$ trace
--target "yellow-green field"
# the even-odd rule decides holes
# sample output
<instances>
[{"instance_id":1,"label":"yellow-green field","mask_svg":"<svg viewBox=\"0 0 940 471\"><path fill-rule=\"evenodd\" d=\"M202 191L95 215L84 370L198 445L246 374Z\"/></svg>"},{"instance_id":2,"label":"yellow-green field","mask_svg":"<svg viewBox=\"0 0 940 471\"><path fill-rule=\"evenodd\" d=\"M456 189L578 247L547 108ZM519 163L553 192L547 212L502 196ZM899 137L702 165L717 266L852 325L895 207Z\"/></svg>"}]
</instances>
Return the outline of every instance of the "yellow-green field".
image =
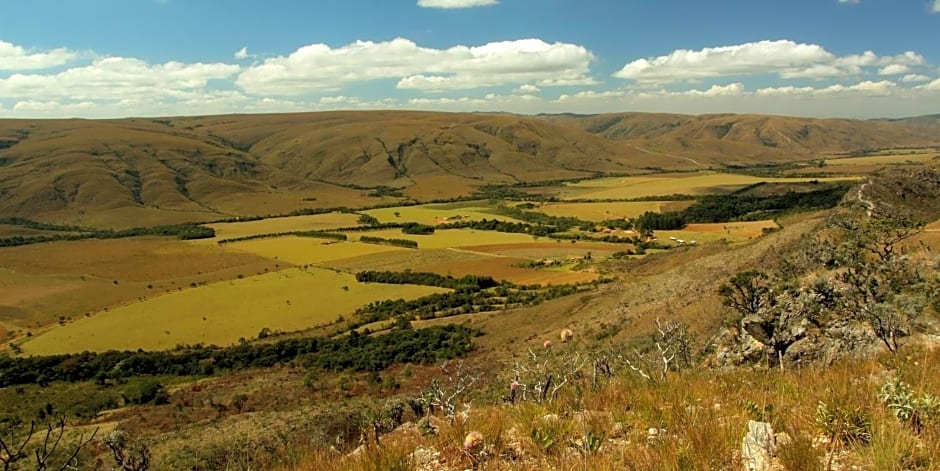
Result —
<instances>
[{"instance_id":1,"label":"yellow-green field","mask_svg":"<svg viewBox=\"0 0 940 471\"><path fill-rule=\"evenodd\" d=\"M301 265L306 264L318 264L329 261L361 256L369 256L386 252L407 251L411 249L389 246L346 241L335 241L306 237L286 236L275 238L259 239L227 244L226 248L259 255L264 257Z\"/></svg>"},{"instance_id":2,"label":"yellow-green field","mask_svg":"<svg viewBox=\"0 0 940 471\"><path fill-rule=\"evenodd\" d=\"M677 202L663 201L653 201L649 202L605 202L601 203L591 202L583 202L545 203L539 205L533 210L557 217L575 217L583 220L594 221L600 221L612 219L635 218L648 211L654 212L677 211L684 209L693 203L692 201L681 201Z\"/></svg>"},{"instance_id":3,"label":"yellow-green field","mask_svg":"<svg viewBox=\"0 0 940 471\"><path fill-rule=\"evenodd\" d=\"M695 241L699 243L725 239L731 242L739 242L761 236L765 228L772 229L780 227L774 221L770 220L763 221L733 222L724 223L690 224L683 229L674 231L664 230L654 231L660 242L677 244L669 238L673 237L688 242Z\"/></svg>"},{"instance_id":4,"label":"yellow-green field","mask_svg":"<svg viewBox=\"0 0 940 471\"><path fill-rule=\"evenodd\" d=\"M32 328L55 322L61 317L77 317L109 307L149 298L196 283L208 283L261 273L274 269L275 262L259 256L231 251L212 245L199 245L166 238L143 237L122 239L66 241L0 248L0 324L15 328Z\"/></svg>"},{"instance_id":5,"label":"yellow-green field","mask_svg":"<svg viewBox=\"0 0 940 471\"><path fill-rule=\"evenodd\" d=\"M862 157L855 157L831 159L826 160L826 165L841 166L880 165L898 164L919 163L927 162L940 157L940 153L936 152L929 152L927 153L899 154L889 155L877 155Z\"/></svg>"},{"instance_id":6,"label":"yellow-green field","mask_svg":"<svg viewBox=\"0 0 940 471\"><path fill-rule=\"evenodd\" d=\"M212 224L208 225L216 231L216 237L212 239L200 239L201 242L214 242L221 239L233 238L264 234L298 231L305 231L326 230L344 227L356 226L359 216L355 214L341 213L336 213L266 219L254 221Z\"/></svg>"},{"instance_id":7,"label":"yellow-green field","mask_svg":"<svg viewBox=\"0 0 940 471\"><path fill-rule=\"evenodd\" d=\"M55 328L24 343L23 348L27 354L49 354L116 349L136 349L155 350L172 348L176 345L201 343L223 345L233 344L240 338L253 338L263 329L293 331L332 321L341 315L349 315L358 307L377 300L404 298L410 299L447 290L431 287L404 285L364 284L356 282L354 276L323 269L303 269L295 268L247 278L211 284L166 295L142 302L114 309Z\"/></svg>"},{"instance_id":8,"label":"yellow-green field","mask_svg":"<svg viewBox=\"0 0 940 471\"><path fill-rule=\"evenodd\" d=\"M783 182L830 181L841 181L857 179L853 177L819 178L767 178L744 175L706 172L670 174L661 174L650 176L608 178L584 181L567 185L561 196L567 200L588 199L626 199L675 194L690 194L697 195L715 193L726 193L745 186L761 182L779 183Z\"/></svg>"},{"instance_id":9,"label":"yellow-green field","mask_svg":"<svg viewBox=\"0 0 940 471\"><path fill-rule=\"evenodd\" d=\"M472 205L464 204L433 204L384 208L365 211L365 213L377 218L381 222L416 222L424 224L433 225L464 220L497 219L516 222L514 219L499 215L491 208L473 203Z\"/></svg>"},{"instance_id":10,"label":"yellow-green field","mask_svg":"<svg viewBox=\"0 0 940 471\"><path fill-rule=\"evenodd\" d=\"M534 240L533 236L525 234L503 233L499 232L464 229L438 230L432 235L419 235L405 234L399 229L387 229L376 231L348 233L350 240L357 240L362 236L372 236L390 239L404 239L417 241L420 249L434 249L481 245L498 244L529 243Z\"/></svg>"}]
</instances>

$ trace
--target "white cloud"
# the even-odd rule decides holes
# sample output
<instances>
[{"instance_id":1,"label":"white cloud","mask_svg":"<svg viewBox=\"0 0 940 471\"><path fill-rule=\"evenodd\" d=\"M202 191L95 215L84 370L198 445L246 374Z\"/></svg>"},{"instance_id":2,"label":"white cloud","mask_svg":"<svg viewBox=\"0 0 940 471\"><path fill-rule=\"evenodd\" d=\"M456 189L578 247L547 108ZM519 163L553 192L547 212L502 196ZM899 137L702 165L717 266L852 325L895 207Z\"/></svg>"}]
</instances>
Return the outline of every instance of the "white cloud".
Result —
<instances>
[{"instance_id":1,"label":"white cloud","mask_svg":"<svg viewBox=\"0 0 940 471\"><path fill-rule=\"evenodd\" d=\"M930 91L940 91L940 79L935 79L937 80L934 80L928 84L919 86L918 88Z\"/></svg>"},{"instance_id":2,"label":"white cloud","mask_svg":"<svg viewBox=\"0 0 940 471\"><path fill-rule=\"evenodd\" d=\"M838 0L839 3L844 4L859 4L860 2L860 0Z\"/></svg>"},{"instance_id":3,"label":"white cloud","mask_svg":"<svg viewBox=\"0 0 940 471\"><path fill-rule=\"evenodd\" d=\"M940 0L934 0L934 2L931 11L934 13L940 13Z\"/></svg>"},{"instance_id":4,"label":"white cloud","mask_svg":"<svg viewBox=\"0 0 940 471\"><path fill-rule=\"evenodd\" d=\"M210 64L170 62L152 65L138 59L116 57L100 58L86 66L72 68L53 74L14 74L0 81L0 98L32 99L47 101L66 98L70 101L102 100L151 99L157 97L184 99L206 92L205 88L210 80L231 78L239 71L239 66L217 63Z\"/></svg>"},{"instance_id":5,"label":"white cloud","mask_svg":"<svg viewBox=\"0 0 940 471\"><path fill-rule=\"evenodd\" d=\"M24 47L0 40L0 71L34 70L45 69L65 64L75 59L79 54L63 48L58 48L43 52L27 51Z\"/></svg>"},{"instance_id":6,"label":"white cloud","mask_svg":"<svg viewBox=\"0 0 940 471\"><path fill-rule=\"evenodd\" d=\"M930 81L930 79L928 76L921 74L909 74L902 77L902 82L907 83L914 83Z\"/></svg>"},{"instance_id":7,"label":"white cloud","mask_svg":"<svg viewBox=\"0 0 940 471\"><path fill-rule=\"evenodd\" d=\"M531 94L540 92L541 90L540 88L534 85L530 84L523 84L517 88L517 91L523 93Z\"/></svg>"},{"instance_id":8,"label":"white cloud","mask_svg":"<svg viewBox=\"0 0 940 471\"><path fill-rule=\"evenodd\" d=\"M881 75L896 75L907 74L912 71L909 66L901 64L892 64L879 69L878 74Z\"/></svg>"},{"instance_id":9,"label":"white cloud","mask_svg":"<svg viewBox=\"0 0 940 471\"><path fill-rule=\"evenodd\" d=\"M234 54L234 58L237 59L242 60L247 58L251 55L249 55L247 47L242 47L242 48L235 52Z\"/></svg>"},{"instance_id":10,"label":"white cloud","mask_svg":"<svg viewBox=\"0 0 940 471\"><path fill-rule=\"evenodd\" d=\"M252 94L301 95L316 91L335 90L347 84L380 79L398 79L397 87L401 89L436 90L468 89L510 84L532 83L545 86L595 83L588 74L594 57L585 47L566 43L547 43L539 39L529 39L488 43L478 47L456 46L446 49L423 48L408 39L398 38L385 42L358 41L335 49L322 43L305 46L287 56L271 58L242 72L236 82L239 87Z\"/></svg>"},{"instance_id":11,"label":"white cloud","mask_svg":"<svg viewBox=\"0 0 940 471\"><path fill-rule=\"evenodd\" d=\"M699 80L707 78L775 74L784 79L805 78L816 79L857 75L863 73L865 67L882 66L886 74L897 74L910 72L910 67L926 64L924 57L910 50L900 55L880 57L870 50L858 55L836 56L819 45L792 42L788 40L764 41L708 48L695 51L681 49L664 56L636 60L626 65L613 76L643 83L664 83Z\"/></svg>"},{"instance_id":12,"label":"white cloud","mask_svg":"<svg viewBox=\"0 0 940 471\"><path fill-rule=\"evenodd\" d=\"M493 6L498 5L498 0L417 0L417 6L424 8L451 9L457 9L478 7Z\"/></svg>"}]
</instances>

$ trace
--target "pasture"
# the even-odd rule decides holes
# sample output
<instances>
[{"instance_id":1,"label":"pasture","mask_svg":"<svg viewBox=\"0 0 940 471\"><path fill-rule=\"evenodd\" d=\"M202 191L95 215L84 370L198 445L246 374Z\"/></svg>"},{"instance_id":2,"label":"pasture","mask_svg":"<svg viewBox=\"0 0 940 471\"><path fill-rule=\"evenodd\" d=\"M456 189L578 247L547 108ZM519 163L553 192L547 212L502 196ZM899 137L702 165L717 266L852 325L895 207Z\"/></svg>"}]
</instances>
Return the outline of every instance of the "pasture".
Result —
<instances>
[{"instance_id":1,"label":"pasture","mask_svg":"<svg viewBox=\"0 0 940 471\"><path fill-rule=\"evenodd\" d=\"M334 212L326 214L272 218L253 221L211 224L207 225L215 230L217 236L213 239L201 239L193 243L217 242L217 240L283 232L302 231L321 231L344 227L357 226L359 216L355 214Z\"/></svg>"},{"instance_id":2,"label":"pasture","mask_svg":"<svg viewBox=\"0 0 940 471\"><path fill-rule=\"evenodd\" d=\"M559 195L566 200L593 199L628 199L677 194L686 194L697 195L729 193L746 186L761 182L780 183L784 182L829 181L841 181L857 179L852 177L812 178L768 178L737 174L706 172L689 173L659 174L634 177L621 177L590 180L568 184Z\"/></svg>"},{"instance_id":3,"label":"pasture","mask_svg":"<svg viewBox=\"0 0 940 471\"><path fill-rule=\"evenodd\" d=\"M65 241L0 249L0 323L10 328L33 328L57 321L60 317L73 318L111 306L134 302L191 285L235 278L239 275L247 276L274 269L275 262L255 255L224 250L214 246L190 244L167 238L144 237L124 239Z\"/></svg>"},{"instance_id":4,"label":"pasture","mask_svg":"<svg viewBox=\"0 0 940 471\"><path fill-rule=\"evenodd\" d=\"M468 275L491 276L496 279L508 281L519 284L560 284L592 281L598 277L595 273L572 271L562 271L521 267L534 259L518 255L514 256L499 255L485 252L498 246L471 247L462 248L409 250L402 252L391 252L345 259L324 263L332 268L352 272L371 270L430 272L457 277ZM572 245L565 242L557 245L567 246ZM581 257L585 251L581 250L577 256ZM500 247L513 247L509 245Z\"/></svg>"},{"instance_id":5,"label":"pasture","mask_svg":"<svg viewBox=\"0 0 940 471\"><path fill-rule=\"evenodd\" d=\"M449 204L433 204L372 209L363 212L377 218L380 222L387 223L416 222L423 224L432 225L463 220L499 219L506 221L519 222L514 219L499 215L492 208L487 206L482 202L473 202Z\"/></svg>"},{"instance_id":6,"label":"pasture","mask_svg":"<svg viewBox=\"0 0 940 471\"><path fill-rule=\"evenodd\" d=\"M299 265L310 264L321 264L325 262L366 255L371 256L387 252L406 251L410 250L398 247L346 241L336 241L305 237L288 236L274 238L260 239L231 243L226 245L227 249L250 253L271 259Z\"/></svg>"},{"instance_id":7,"label":"pasture","mask_svg":"<svg viewBox=\"0 0 940 471\"><path fill-rule=\"evenodd\" d=\"M551 216L562 217L574 217L584 220L596 222L613 219L635 218L648 211L656 212L679 211L686 208L694 202L690 201L643 201L629 202L621 201L619 202L566 202L558 203L554 202L538 204L534 210Z\"/></svg>"},{"instance_id":8,"label":"pasture","mask_svg":"<svg viewBox=\"0 0 940 471\"><path fill-rule=\"evenodd\" d=\"M940 152L934 151L932 152L918 152L877 155L858 157L832 158L825 161L828 166L853 166L876 165L909 164L925 163L934 159L940 157Z\"/></svg>"},{"instance_id":9,"label":"pasture","mask_svg":"<svg viewBox=\"0 0 940 471\"><path fill-rule=\"evenodd\" d=\"M689 242L694 240L700 243L725 239L731 242L740 242L759 237L763 234L764 229L774 229L779 227L774 221L770 220L758 221L696 224L690 224L681 230L659 230L654 232L660 242L677 244L668 238L673 237Z\"/></svg>"},{"instance_id":10,"label":"pasture","mask_svg":"<svg viewBox=\"0 0 940 471\"><path fill-rule=\"evenodd\" d=\"M168 349L180 344L205 344L228 345L236 343L239 339L256 337L262 329L293 331L335 321L340 315L349 315L358 307L374 301L395 298L410 299L447 290L430 287L406 285L363 284L356 282L353 275L315 268L292 268L262 275L211 284L166 295L99 313L55 328L22 344L26 354L44 355L73 352L134 349L157 350Z\"/></svg>"}]
</instances>

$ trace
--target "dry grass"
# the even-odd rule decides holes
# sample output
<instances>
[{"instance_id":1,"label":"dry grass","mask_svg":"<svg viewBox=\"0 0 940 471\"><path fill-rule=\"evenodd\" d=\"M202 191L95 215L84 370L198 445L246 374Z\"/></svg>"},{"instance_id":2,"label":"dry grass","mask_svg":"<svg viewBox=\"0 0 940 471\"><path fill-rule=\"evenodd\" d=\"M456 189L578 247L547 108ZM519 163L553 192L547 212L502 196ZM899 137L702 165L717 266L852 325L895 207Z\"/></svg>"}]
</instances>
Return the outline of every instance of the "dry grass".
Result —
<instances>
[{"instance_id":1,"label":"dry grass","mask_svg":"<svg viewBox=\"0 0 940 471\"><path fill-rule=\"evenodd\" d=\"M358 456L309 454L296 469L393 469L397 463L411 470L410 453L421 446L439 452L433 469L631 469L644 470L677 469L707 470L740 468L740 445L750 419L769 422L777 432L786 432L793 441L780 447L778 456L787 469L823 469L830 461L841 469L869 465L877 469L936 469L940 464L940 449L933 446L940 437L940 429L934 427L917 434L907 425L897 420L878 399L878 391L894 370L920 394L940 389L940 353L916 350L910 359L889 358L855 361L786 372L759 370L723 372L691 371L670 374L664 381L651 382L625 371L597 389L570 387L561 389L558 397L547 403L500 404L487 392L476 395L469 416L455 421L435 420L437 435L424 438L409 426L384 437L381 446L367 448ZM826 442L826 430L821 427L817 407L821 402L841 410L857 410L871 422L871 442ZM483 454L471 455L462 450L463 437L471 430L480 432L486 442ZM588 437L598 438L599 447L592 451L577 447ZM508 380L504 373L497 380Z\"/></svg>"}]
</instances>

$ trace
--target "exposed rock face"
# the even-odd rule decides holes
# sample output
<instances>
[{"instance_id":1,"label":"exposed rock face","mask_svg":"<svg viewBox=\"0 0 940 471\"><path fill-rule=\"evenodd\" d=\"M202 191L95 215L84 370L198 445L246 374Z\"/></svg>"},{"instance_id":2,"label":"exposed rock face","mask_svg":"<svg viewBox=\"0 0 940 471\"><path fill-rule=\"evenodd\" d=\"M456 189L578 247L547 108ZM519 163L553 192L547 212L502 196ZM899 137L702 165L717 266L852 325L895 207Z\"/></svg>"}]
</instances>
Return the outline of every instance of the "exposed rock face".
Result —
<instances>
[{"instance_id":1,"label":"exposed rock face","mask_svg":"<svg viewBox=\"0 0 940 471\"><path fill-rule=\"evenodd\" d=\"M741 453L744 471L768 471L775 469L774 464L777 448L773 430L770 424L765 422L749 421L748 426L748 432L743 439Z\"/></svg>"}]
</instances>

